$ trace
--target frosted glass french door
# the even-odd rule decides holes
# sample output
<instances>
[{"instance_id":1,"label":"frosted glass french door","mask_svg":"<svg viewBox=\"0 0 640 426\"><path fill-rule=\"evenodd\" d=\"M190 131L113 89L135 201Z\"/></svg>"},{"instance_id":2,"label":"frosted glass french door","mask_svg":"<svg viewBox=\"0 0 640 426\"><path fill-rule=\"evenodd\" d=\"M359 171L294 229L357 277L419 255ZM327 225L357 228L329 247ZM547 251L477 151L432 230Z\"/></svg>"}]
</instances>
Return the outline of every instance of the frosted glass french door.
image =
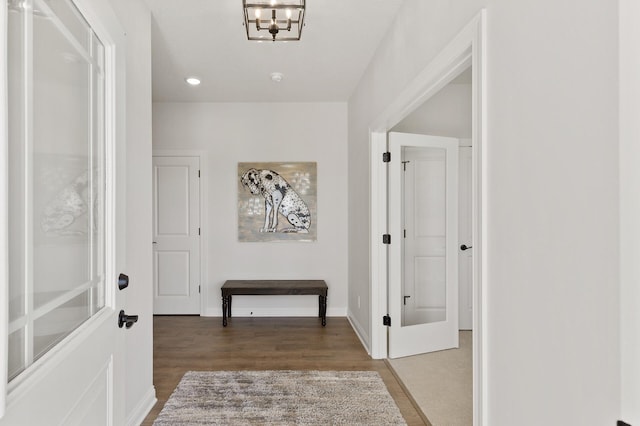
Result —
<instances>
[{"instance_id":1,"label":"frosted glass french door","mask_svg":"<svg viewBox=\"0 0 640 426\"><path fill-rule=\"evenodd\" d=\"M389 357L393 358L458 347L458 143L458 139L399 133L389 133L389 144L392 160L389 167L389 225L392 241L389 250L389 310L392 322L389 332Z\"/></svg>"}]
</instances>

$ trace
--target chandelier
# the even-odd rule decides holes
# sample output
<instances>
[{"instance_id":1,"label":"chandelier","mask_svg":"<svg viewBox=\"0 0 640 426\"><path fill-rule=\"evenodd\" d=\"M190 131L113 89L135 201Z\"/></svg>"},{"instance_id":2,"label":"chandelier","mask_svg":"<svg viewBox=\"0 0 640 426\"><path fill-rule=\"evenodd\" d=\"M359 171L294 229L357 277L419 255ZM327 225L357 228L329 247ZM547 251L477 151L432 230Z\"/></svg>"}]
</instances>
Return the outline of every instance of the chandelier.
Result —
<instances>
[{"instance_id":1,"label":"chandelier","mask_svg":"<svg viewBox=\"0 0 640 426\"><path fill-rule=\"evenodd\" d=\"M266 40L277 41L289 41L300 40L302 29L304 25L305 5L305 0L248 0L243 0L244 18L244 24L248 40L253 40L262 41Z\"/></svg>"}]
</instances>

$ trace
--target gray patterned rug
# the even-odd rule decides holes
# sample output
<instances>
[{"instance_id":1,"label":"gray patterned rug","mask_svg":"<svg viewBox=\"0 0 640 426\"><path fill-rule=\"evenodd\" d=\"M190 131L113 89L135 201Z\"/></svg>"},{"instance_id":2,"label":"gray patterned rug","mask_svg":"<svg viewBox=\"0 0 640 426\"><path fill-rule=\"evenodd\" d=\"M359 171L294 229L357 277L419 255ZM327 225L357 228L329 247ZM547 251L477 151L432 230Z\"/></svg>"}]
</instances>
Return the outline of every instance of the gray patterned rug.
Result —
<instances>
[{"instance_id":1,"label":"gray patterned rug","mask_svg":"<svg viewBox=\"0 0 640 426\"><path fill-rule=\"evenodd\" d=\"M185 374L155 421L153 426L205 425L407 425L378 373L374 371L223 371L201 372L190 371Z\"/></svg>"}]
</instances>

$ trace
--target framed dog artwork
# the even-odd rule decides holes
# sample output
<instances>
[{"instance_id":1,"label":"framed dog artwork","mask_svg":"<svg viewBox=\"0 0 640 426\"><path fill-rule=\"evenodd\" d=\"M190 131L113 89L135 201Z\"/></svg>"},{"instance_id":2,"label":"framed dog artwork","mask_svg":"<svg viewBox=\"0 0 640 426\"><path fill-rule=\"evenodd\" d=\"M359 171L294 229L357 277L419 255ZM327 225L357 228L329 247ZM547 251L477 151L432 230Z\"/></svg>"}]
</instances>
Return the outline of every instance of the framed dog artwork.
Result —
<instances>
[{"instance_id":1,"label":"framed dog artwork","mask_svg":"<svg viewBox=\"0 0 640 426\"><path fill-rule=\"evenodd\" d=\"M238 234L240 242L295 241L303 241L308 242L317 240L317 164L313 162L240 162L238 166Z\"/></svg>"}]
</instances>

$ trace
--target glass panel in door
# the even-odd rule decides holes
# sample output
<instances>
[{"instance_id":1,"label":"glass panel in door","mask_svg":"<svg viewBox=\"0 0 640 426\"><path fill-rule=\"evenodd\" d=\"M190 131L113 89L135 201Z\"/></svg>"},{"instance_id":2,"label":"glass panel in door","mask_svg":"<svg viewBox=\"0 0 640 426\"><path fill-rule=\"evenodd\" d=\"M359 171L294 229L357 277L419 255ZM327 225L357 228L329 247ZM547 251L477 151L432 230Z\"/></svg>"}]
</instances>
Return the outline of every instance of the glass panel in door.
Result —
<instances>
[{"instance_id":1,"label":"glass panel in door","mask_svg":"<svg viewBox=\"0 0 640 426\"><path fill-rule=\"evenodd\" d=\"M9 31L8 38L9 128L10 272L9 375L12 379L43 355L104 306L104 220L105 174L104 159L104 50L99 40L70 0L9 0Z\"/></svg>"},{"instance_id":2,"label":"glass panel in door","mask_svg":"<svg viewBox=\"0 0 640 426\"><path fill-rule=\"evenodd\" d=\"M446 149L433 147L402 147L403 177L403 272L402 325L404 326L445 321L447 316L446 297L446 268L447 216L446 193Z\"/></svg>"},{"instance_id":3,"label":"glass panel in door","mask_svg":"<svg viewBox=\"0 0 640 426\"><path fill-rule=\"evenodd\" d=\"M393 358L458 347L458 147L459 141L454 138L391 132L389 136L389 149L391 156L389 167L389 230L392 237L389 249L389 312L391 319L389 334L389 357Z\"/></svg>"}]
</instances>

